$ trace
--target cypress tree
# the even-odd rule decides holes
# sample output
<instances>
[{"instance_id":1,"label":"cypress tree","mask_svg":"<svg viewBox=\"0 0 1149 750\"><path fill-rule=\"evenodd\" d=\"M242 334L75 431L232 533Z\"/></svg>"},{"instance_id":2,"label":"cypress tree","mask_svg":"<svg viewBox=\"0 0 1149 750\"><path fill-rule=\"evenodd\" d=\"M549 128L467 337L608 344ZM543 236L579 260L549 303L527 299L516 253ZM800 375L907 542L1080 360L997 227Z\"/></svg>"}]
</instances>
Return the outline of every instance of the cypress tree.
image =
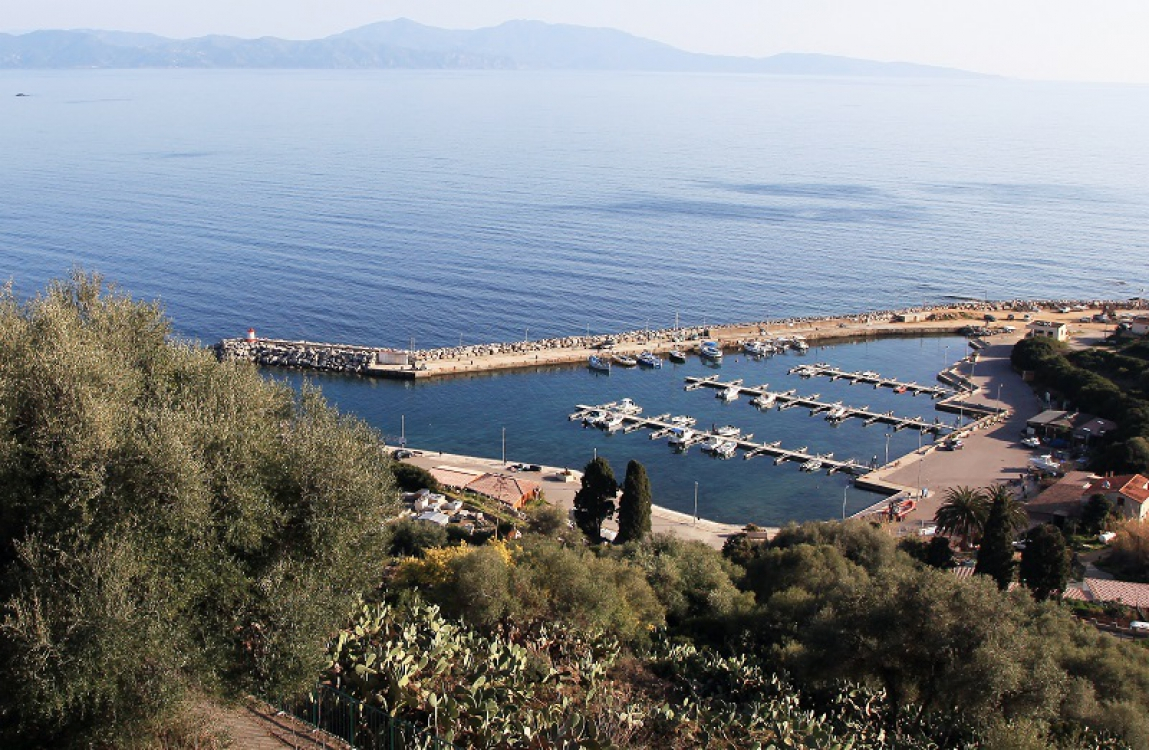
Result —
<instances>
[{"instance_id":1,"label":"cypress tree","mask_svg":"<svg viewBox=\"0 0 1149 750\"><path fill-rule=\"evenodd\" d=\"M628 464L623 486L623 492L619 502L618 516L619 524L618 535L616 539L618 543L641 540L651 533L651 513L652 497L647 473L642 463L632 460Z\"/></svg>"},{"instance_id":2,"label":"cypress tree","mask_svg":"<svg viewBox=\"0 0 1149 750\"><path fill-rule=\"evenodd\" d=\"M597 543L601 541L601 524L614 513L618 485L608 460L603 457L597 457L584 467L580 490L576 494L574 500L574 521L590 542Z\"/></svg>"},{"instance_id":3,"label":"cypress tree","mask_svg":"<svg viewBox=\"0 0 1149 750\"><path fill-rule=\"evenodd\" d=\"M1063 536L1057 528L1049 524L1044 524L1032 532L1022 553L1019 575L1021 579L1038 600L1045 600L1054 593L1064 589L1069 577L1070 570L1069 551Z\"/></svg>"},{"instance_id":4,"label":"cypress tree","mask_svg":"<svg viewBox=\"0 0 1149 750\"><path fill-rule=\"evenodd\" d=\"M1000 589L1006 590L1013 579L1015 568L1012 543L1013 539L1013 528L1007 513L1007 505L1011 499L1006 493L998 492L995 496L986 521L974 573L978 575L988 575L994 579Z\"/></svg>"}]
</instances>

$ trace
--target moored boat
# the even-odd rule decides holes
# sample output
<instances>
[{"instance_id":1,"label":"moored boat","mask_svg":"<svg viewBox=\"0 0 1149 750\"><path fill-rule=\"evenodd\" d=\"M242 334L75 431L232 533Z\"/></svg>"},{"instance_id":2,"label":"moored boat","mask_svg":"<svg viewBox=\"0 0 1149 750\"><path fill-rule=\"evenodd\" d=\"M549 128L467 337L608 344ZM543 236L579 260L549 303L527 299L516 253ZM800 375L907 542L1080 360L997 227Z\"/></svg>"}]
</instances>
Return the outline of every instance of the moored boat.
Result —
<instances>
[{"instance_id":1,"label":"moored boat","mask_svg":"<svg viewBox=\"0 0 1149 750\"><path fill-rule=\"evenodd\" d=\"M699 349L699 354L706 359L715 360L720 360L724 356L720 346L716 341L705 341L700 344Z\"/></svg>"},{"instance_id":2,"label":"moored boat","mask_svg":"<svg viewBox=\"0 0 1149 750\"><path fill-rule=\"evenodd\" d=\"M623 367L632 368L637 366L638 362L634 357L624 354L617 354L612 357L613 363Z\"/></svg>"},{"instance_id":3,"label":"moored boat","mask_svg":"<svg viewBox=\"0 0 1149 750\"><path fill-rule=\"evenodd\" d=\"M642 408L629 398L624 398L614 407L615 410L624 414L635 415L641 414Z\"/></svg>"},{"instance_id":4,"label":"moored boat","mask_svg":"<svg viewBox=\"0 0 1149 750\"><path fill-rule=\"evenodd\" d=\"M591 370L610 373L610 361L607 359L593 355L588 358L588 366Z\"/></svg>"},{"instance_id":5,"label":"moored boat","mask_svg":"<svg viewBox=\"0 0 1149 750\"><path fill-rule=\"evenodd\" d=\"M663 361L651 352L647 351L643 351L637 358L638 364L645 367L656 368L661 368L663 365Z\"/></svg>"},{"instance_id":6,"label":"moored boat","mask_svg":"<svg viewBox=\"0 0 1149 750\"><path fill-rule=\"evenodd\" d=\"M680 350L676 348L671 350L668 354L669 359L673 362L680 363L686 363L686 354Z\"/></svg>"},{"instance_id":7,"label":"moored boat","mask_svg":"<svg viewBox=\"0 0 1149 750\"><path fill-rule=\"evenodd\" d=\"M718 398L726 402L730 402L738 399L741 392L740 386L732 385L721 390L716 394Z\"/></svg>"},{"instance_id":8,"label":"moored boat","mask_svg":"<svg viewBox=\"0 0 1149 750\"><path fill-rule=\"evenodd\" d=\"M722 437L738 437L741 433L741 429L735 426L729 425L724 425L726 426L719 427L714 430L715 434Z\"/></svg>"},{"instance_id":9,"label":"moored boat","mask_svg":"<svg viewBox=\"0 0 1149 750\"><path fill-rule=\"evenodd\" d=\"M772 393L764 393L751 400L751 404L756 407L762 409L768 409L773 407L776 402L776 394Z\"/></svg>"},{"instance_id":10,"label":"moored boat","mask_svg":"<svg viewBox=\"0 0 1149 750\"><path fill-rule=\"evenodd\" d=\"M767 348L765 344L759 341L748 341L743 344L743 351L750 356L759 357L765 356L773 350Z\"/></svg>"}]
</instances>

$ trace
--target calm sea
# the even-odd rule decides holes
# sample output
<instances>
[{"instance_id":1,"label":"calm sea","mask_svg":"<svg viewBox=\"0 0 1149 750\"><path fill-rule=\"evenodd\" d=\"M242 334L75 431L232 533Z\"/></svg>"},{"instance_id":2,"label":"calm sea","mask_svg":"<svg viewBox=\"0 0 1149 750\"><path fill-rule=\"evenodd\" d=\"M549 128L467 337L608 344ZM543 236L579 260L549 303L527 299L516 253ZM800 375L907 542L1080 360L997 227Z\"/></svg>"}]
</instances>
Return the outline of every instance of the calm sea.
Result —
<instances>
[{"instance_id":1,"label":"calm sea","mask_svg":"<svg viewBox=\"0 0 1149 750\"><path fill-rule=\"evenodd\" d=\"M263 336L401 346L428 346L671 325L677 313L683 325L884 308L961 298L1137 296L1149 277L1149 87L1044 84L1001 81L899 81L699 75L370 71L0 71L0 273L27 294L76 265L102 272L140 297L163 299L180 332L209 342L256 327ZM496 456L492 435L505 423L526 460L582 464L597 444L624 463L629 444L653 446L636 435L614 438L583 434L562 420L574 399L620 388L570 369L557 373L504 375L434 386L323 381L334 400L393 434L402 409L446 450L476 447ZM716 518L765 521L834 515L841 493L837 480L802 478L751 461L704 464L692 456L672 467L701 467ZM892 342L891 361L871 368L922 378L904 358L918 343ZM695 480L676 475L662 482L665 504L686 507L674 493ZM682 397L681 380L667 372L643 376ZM876 454L872 439L845 454ZM819 357L850 360L855 346ZM522 411L536 416L520 425L505 415ZM939 344L934 349L924 370L937 371ZM802 495L818 485L817 502Z\"/></svg>"}]
</instances>

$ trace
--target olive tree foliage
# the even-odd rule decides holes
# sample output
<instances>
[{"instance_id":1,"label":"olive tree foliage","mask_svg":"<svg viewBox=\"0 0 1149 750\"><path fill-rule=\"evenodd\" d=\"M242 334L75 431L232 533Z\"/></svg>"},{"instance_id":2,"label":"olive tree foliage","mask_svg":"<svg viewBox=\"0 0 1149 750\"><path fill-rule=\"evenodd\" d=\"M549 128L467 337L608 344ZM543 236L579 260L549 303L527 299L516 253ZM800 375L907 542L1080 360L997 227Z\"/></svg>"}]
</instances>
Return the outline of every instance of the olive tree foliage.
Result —
<instances>
[{"instance_id":1,"label":"olive tree foliage","mask_svg":"<svg viewBox=\"0 0 1149 750\"><path fill-rule=\"evenodd\" d=\"M79 746L128 734L164 715L185 687L271 692L306 686L322 666L324 642L359 593L377 579L383 521L394 509L390 465L373 430L330 409L317 391L267 383L250 364L222 364L206 349L170 342L170 324L157 304L140 303L80 272L24 302L8 286L0 294L0 680L0 746Z\"/></svg>"}]
</instances>

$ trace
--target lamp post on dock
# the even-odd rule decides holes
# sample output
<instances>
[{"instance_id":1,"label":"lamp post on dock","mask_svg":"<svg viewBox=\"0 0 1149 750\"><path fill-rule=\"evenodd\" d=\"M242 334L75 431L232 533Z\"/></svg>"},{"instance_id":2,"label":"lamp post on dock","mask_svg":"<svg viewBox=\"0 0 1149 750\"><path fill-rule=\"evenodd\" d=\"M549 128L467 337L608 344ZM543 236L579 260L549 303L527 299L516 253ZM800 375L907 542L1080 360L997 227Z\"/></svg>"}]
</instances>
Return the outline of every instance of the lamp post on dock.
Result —
<instances>
[{"instance_id":1,"label":"lamp post on dock","mask_svg":"<svg viewBox=\"0 0 1149 750\"><path fill-rule=\"evenodd\" d=\"M885 464L889 465L889 444L892 433L888 431L885 434L886 441L885 446Z\"/></svg>"},{"instance_id":2,"label":"lamp post on dock","mask_svg":"<svg viewBox=\"0 0 1149 750\"><path fill-rule=\"evenodd\" d=\"M698 517L698 492L699 484L696 480L694 483L694 525L697 525Z\"/></svg>"}]
</instances>

